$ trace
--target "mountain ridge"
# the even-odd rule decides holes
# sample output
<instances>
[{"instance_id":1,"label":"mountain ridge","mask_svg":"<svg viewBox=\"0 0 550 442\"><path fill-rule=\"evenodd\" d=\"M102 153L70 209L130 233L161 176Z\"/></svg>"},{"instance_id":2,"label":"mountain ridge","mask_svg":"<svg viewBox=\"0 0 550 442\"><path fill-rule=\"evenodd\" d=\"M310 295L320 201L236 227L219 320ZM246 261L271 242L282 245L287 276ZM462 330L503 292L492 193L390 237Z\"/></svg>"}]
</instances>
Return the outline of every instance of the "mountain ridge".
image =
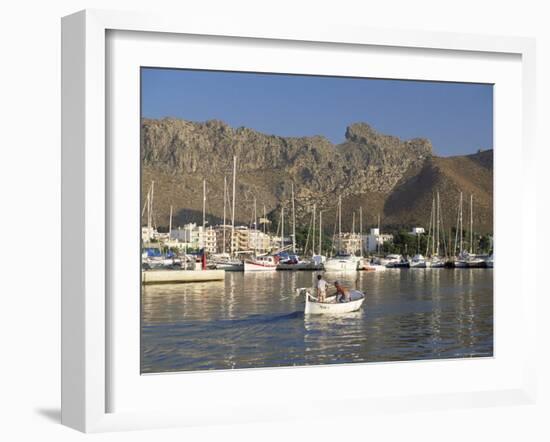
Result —
<instances>
[{"instance_id":1,"label":"mountain ridge","mask_svg":"<svg viewBox=\"0 0 550 442\"><path fill-rule=\"evenodd\" d=\"M460 190L474 194L474 223L480 232L492 232L492 150L457 157L436 157L431 142L423 137L406 140L376 131L371 125L362 122L350 124L346 130L344 143L334 144L322 136L300 137L285 137L265 134L245 127L233 128L219 120L199 122L167 118L161 120L143 119L141 135L142 181L142 205L151 181L155 179L155 205L158 225L167 225L170 204L174 206L176 217L174 225L202 220L202 178L207 180L207 212L218 221L223 214L223 179L231 184L233 155L238 158L236 218L241 222L250 222L255 196L258 216L263 213L263 204L274 223L282 206L290 207L291 182L295 189L297 217L300 222L307 223L314 203L326 212L327 222L333 223L337 196L343 196L343 223L345 228L351 229L353 211L363 207L365 224L373 225L379 212L384 225L426 225L430 213L432 197L438 189L442 195L443 218L450 220L456 217L457 194Z\"/></svg>"}]
</instances>

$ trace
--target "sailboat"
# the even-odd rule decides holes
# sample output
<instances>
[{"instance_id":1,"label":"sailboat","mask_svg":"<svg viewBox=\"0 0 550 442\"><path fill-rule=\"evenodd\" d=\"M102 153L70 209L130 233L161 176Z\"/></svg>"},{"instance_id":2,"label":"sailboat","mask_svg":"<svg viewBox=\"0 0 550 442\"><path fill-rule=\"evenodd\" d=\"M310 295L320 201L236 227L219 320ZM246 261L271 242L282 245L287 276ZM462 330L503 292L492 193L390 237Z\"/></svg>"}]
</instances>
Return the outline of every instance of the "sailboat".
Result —
<instances>
[{"instance_id":1,"label":"sailboat","mask_svg":"<svg viewBox=\"0 0 550 442\"><path fill-rule=\"evenodd\" d=\"M254 256L251 258L244 261L244 272L256 272L275 271L279 263L278 257L266 254L258 255L257 252L257 221L256 204L256 200L254 197L254 208L253 215L254 219L253 223L255 235L254 248Z\"/></svg>"},{"instance_id":2,"label":"sailboat","mask_svg":"<svg viewBox=\"0 0 550 442\"><path fill-rule=\"evenodd\" d=\"M455 263L455 267L462 268L475 268L486 267L485 262L482 258L478 257L474 254L473 247L473 195L470 195L470 226L469 251L462 250L462 211L463 207L462 200L462 191L460 197L460 225L461 229L460 236L460 246L461 251Z\"/></svg>"},{"instance_id":3,"label":"sailboat","mask_svg":"<svg viewBox=\"0 0 550 442\"><path fill-rule=\"evenodd\" d=\"M292 254L288 255L278 263L277 269L282 270L317 270L321 269L321 264L311 259L301 259L296 253L296 222L295 209L294 186L293 183L291 188L292 218ZM314 236L315 228L315 206L314 204L312 224L313 230L313 244L315 240ZM314 250L314 245L313 245L312 250Z\"/></svg>"},{"instance_id":4,"label":"sailboat","mask_svg":"<svg viewBox=\"0 0 550 442\"><path fill-rule=\"evenodd\" d=\"M413 256L413 257L410 261L410 268L426 268L427 266L427 261L425 257L421 254L417 254Z\"/></svg>"},{"instance_id":5,"label":"sailboat","mask_svg":"<svg viewBox=\"0 0 550 442\"><path fill-rule=\"evenodd\" d=\"M416 253L410 261L409 266L411 268L427 268L426 259L420 252L420 239L421 233L417 232L419 233L416 233L417 239L417 251ZM429 245L429 241L428 239L428 243Z\"/></svg>"},{"instance_id":6,"label":"sailboat","mask_svg":"<svg viewBox=\"0 0 550 442\"><path fill-rule=\"evenodd\" d=\"M435 211L434 215L435 217L434 240L432 247L433 253L431 258L429 262L429 267L434 268L441 268L445 267L445 259L440 256L440 237L443 226L441 212L440 195L438 190L436 194ZM446 254L446 243L443 234L443 240L445 252Z\"/></svg>"},{"instance_id":7,"label":"sailboat","mask_svg":"<svg viewBox=\"0 0 550 442\"><path fill-rule=\"evenodd\" d=\"M330 272L336 272L357 271L359 262L359 259L355 256L348 254L344 253L340 248L335 256L327 259L324 265L325 271ZM338 207L338 220L339 232L338 236L339 240L339 246L341 246L342 239L341 222L342 207L341 196L339 196Z\"/></svg>"},{"instance_id":8,"label":"sailboat","mask_svg":"<svg viewBox=\"0 0 550 442\"><path fill-rule=\"evenodd\" d=\"M226 177L224 177L224 194L223 201L224 199L223 218L223 238L222 253L218 254L213 257L216 270L217 269L228 271L244 271L244 264L241 260L237 259L234 248L235 222L235 197L236 175L236 167L237 157L234 155L233 160L232 194L232 206L231 217L232 221L231 225L230 248L230 253L226 253L226 202L229 198L229 196Z\"/></svg>"}]
</instances>

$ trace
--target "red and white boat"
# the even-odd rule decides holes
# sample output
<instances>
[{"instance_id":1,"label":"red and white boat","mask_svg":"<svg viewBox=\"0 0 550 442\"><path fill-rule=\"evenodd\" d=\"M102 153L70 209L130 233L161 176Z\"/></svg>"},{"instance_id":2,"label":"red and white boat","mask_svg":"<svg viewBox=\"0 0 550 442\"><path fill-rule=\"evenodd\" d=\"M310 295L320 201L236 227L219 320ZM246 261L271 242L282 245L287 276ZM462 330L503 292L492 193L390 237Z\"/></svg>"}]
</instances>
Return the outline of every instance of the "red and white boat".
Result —
<instances>
[{"instance_id":1,"label":"red and white boat","mask_svg":"<svg viewBox=\"0 0 550 442\"><path fill-rule=\"evenodd\" d=\"M244 271L247 272L270 271L274 271L277 269L278 261L275 256L266 255L264 256L258 256L252 259L244 261Z\"/></svg>"}]
</instances>

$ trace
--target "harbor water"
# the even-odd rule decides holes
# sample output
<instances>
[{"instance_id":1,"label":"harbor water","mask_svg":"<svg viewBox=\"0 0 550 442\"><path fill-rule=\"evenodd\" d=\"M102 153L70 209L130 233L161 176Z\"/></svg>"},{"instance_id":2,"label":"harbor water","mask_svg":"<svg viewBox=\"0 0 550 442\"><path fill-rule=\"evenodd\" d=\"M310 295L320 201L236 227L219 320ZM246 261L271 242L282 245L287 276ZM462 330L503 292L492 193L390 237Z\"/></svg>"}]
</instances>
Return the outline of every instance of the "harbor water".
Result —
<instances>
[{"instance_id":1,"label":"harbor water","mask_svg":"<svg viewBox=\"0 0 550 442\"><path fill-rule=\"evenodd\" d=\"M141 372L146 373L312 365L363 362L399 361L452 358L488 357L493 355L493 269L395 269L379 272L353 272L346 274L323 274L328 282L338 279L351 288L356 288L366 293L366 300L360 311L338 316L303 316L304 298L296 295L296 287L313 287L316 271L282 271L261 273L227 272L223 281L167 285L142 286Z\"/></svg>"}]
</instances>

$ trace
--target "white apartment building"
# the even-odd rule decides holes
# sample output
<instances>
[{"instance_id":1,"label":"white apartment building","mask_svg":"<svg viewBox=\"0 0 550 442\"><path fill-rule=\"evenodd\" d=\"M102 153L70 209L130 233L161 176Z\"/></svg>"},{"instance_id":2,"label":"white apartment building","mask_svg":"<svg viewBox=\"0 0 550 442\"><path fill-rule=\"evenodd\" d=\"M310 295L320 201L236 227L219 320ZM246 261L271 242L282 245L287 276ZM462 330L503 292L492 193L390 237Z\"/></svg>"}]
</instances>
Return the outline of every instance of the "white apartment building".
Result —
<instances>
[{"instance_id":1,"label":"white apartment building","mask_svg":"<svg viewBox=\"0 0 550 442\"><path fill-rule=\"evenodd\" d=\"M175 240L186 245L190 248L195 249L205 249L207 253L216 253L217 249L217 239L216 231L211 227L204 228L194 223L190 223L176 229L172 229L170 236L172 240Z\"/></svg>"},{"instance_id":2,"label":"white apartment building","mask_svg":"<svg viewBox=\"0 0 550 442\"><path fill-rule=\"evenodd\" d=\"M379 228L371 228L369 234L364 236L363 246L366 253L370 253L375 252L381 248L385 242L393 241L393 235L389 234L381 234Z\"/></svg>"},{"instance_id":3,"label":"white apartment building","mask_svg":"<svg viewBox=\"0 0 550 442\"><path fill-rule=\"evenodd\" d=\"M361 251L361 235L357 233L342 233L337 239L336 237L336 242L335 246L338 251L349 254L354 254Z\"/></svg>"},{"instance_id":4,"label":"white apartment building","mask_svg":"<svg viewBox=\"0 0 550 442\"><path fill-rule=\"evenodd\" d=\"M263 253L268 252L271 248L271 238L268 234L264 234L261 230L250 230L248 236L248 247L250 250L254 250L259 253Z\"/></svg>"}]
</instances>

